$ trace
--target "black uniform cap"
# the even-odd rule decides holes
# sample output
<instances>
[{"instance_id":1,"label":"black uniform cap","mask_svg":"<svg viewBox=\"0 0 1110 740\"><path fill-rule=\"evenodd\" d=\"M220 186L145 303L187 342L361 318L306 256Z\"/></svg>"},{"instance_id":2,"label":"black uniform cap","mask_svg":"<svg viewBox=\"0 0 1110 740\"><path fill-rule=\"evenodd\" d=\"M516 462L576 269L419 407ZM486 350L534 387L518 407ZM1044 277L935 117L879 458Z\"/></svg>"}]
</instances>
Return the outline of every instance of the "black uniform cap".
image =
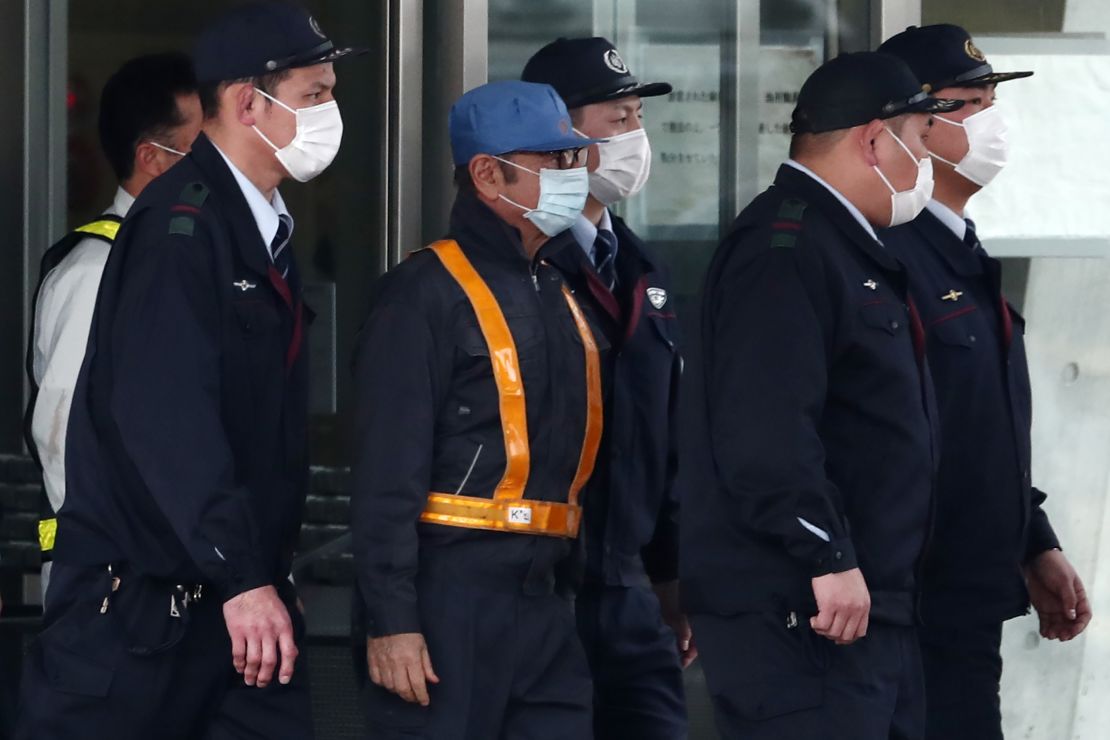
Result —
<instances>
[{"instance_id":1,"label":"black uniform cap","mask_svg":"<svg viewBox=\"0 0 1110 740\"><path fill-rule=\"evenodd\" d=\"M912 112L930 113L954 111L962 107L964 101L933 98L927 93L905 62L894 56L873 52L858 52L841 55L825 63L811 74L803 84L792 116L791 131L795 133L818 133L854 127L878 119L886 119Z\"/></svg>"},{"instance_id":2,"label":"black uniform cap","mask_svg":"<svg viewBox=\"0 0 1110 740\"><path fill-rule=\"evenodd\" d=\"M1009 72L995 72L966 30L960 26L949 24L937 24L921 27L912 26L890 38L879 47L879 51L897 56L907 63L928 92L950 87L986 85L1032 76L1033 71Z\"/></svg>"},{"instance_id":3,"label":"black uniform cap","mask_svg":"<svg viewBox=\"0 0 1110 740\"><path fill-rule=\"evenodd\" d=\"M334 61L347 55L367 53L365 48L337 48L323 32L315 19L299 5L282 0L264 0L237 6L203 31L194 48L193 60L198 83L219 82L262 76L294 68Z\"/></svg>"},{"instance_id":4,"label":"black uniform cap","mask_svg":"<svg viewBox=\"0 0 1110 740\"><path fill-rule=\"evenodd\" d=\"M669 94L673 87L666 82L641 83L630 71L613 44L604 37L571 39L561 38L544 46L531 57L525 66L521 76L522 81L550 84L563 99L568 109L629 96L650 97Z\"/></svg>"}]
</instances>

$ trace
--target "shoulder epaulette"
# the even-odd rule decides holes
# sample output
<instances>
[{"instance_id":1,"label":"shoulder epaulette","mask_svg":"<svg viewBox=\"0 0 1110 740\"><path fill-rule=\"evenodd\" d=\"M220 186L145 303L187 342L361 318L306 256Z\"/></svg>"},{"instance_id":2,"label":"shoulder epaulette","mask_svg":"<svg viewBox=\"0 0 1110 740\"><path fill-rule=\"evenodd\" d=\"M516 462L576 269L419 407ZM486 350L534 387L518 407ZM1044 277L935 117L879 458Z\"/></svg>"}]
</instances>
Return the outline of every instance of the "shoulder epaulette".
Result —
<instances>
[{"instance_id":1,"label":"shoulder epaulette","mask_svg":"<svg viewBox=\"0 0 1110 740\"><path fill-rule=\"evenodd\" d=\"M776 219L772 224L771 248L792 248L796 246L798 232L801 230L803 217L807 206L806 202L796 198L786 198L780 205L776 215Z\"/></svg>"},{"instance_id":2,"label":"shoulder epaulette","mask_svg":"<svg viewBox=\"0 0 1110 740\"><path fill-rule=\"evenodd\" d=\"M168 233L172 235L193 236L195 229L194 215L199 214L201 208L209 196L209 188L201 182L191 182L184 187L179 197L179 203L171 208L171 212L177 214L170 219Z\"/></svg>"}]
</instances>

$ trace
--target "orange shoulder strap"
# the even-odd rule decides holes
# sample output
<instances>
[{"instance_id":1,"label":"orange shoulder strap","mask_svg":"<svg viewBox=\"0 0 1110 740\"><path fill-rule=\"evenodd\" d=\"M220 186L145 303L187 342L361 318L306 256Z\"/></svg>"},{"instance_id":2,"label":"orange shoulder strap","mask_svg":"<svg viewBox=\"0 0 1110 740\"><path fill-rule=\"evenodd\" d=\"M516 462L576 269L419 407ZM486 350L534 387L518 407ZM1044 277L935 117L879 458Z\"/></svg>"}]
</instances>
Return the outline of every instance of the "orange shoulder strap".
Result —
<instances>
[{"instance_id":1,"label":"orange shoulder strap","mask_svg":"<svg viewBox=\"0 0 1110 740\"><path fill-rule=\"evenodd\" d=\"M430 248L464 291L475 313L488 348L499 399L499 406L507 462L505 472L494 493L494 499L519 499L523 497L530 470L530 452L524 388L514 339L499 305L489 288L463 253L457 242L449 239L432 244Z\"/></svg>"}]
</instances>

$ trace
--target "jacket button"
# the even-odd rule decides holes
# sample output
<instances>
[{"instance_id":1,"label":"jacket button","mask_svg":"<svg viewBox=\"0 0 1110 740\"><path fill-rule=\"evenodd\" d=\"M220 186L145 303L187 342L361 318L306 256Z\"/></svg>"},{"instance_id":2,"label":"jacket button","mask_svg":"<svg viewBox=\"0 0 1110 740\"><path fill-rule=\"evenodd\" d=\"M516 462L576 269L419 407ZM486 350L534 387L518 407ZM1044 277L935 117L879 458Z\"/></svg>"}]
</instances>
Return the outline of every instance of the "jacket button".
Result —
<instances>
[{"instance_id":1,"label":"jacket button","mask_svg":"<svg viewBox=\"0 0 1110 740\"><path fill-rule=\"evenodd\" d=\"M835 559L839 561L840 560L842 560L843 556L842 552L841 551L837 551L834 555Z\"/></svg>"},{"instance_id":2,"label":"jacket button","mask_svg":"<svg viewBox=\"0 0 1110 740\"><path fill-rule=\"evenodd\" d=\"M892 329L896 330L898 329L900 325L898 321L892 321L890 325Z\"/></svg>"},{"instance_id":3,"label":"jacket button","mask_svg":"<svg viewBox=\"0 0 1110 740\"><path fill-rule=\"evenodd\" d=\"M969 341L973 343L977 341L977 337L974 335L969 335Z\"/></svg>"}]
</instances>

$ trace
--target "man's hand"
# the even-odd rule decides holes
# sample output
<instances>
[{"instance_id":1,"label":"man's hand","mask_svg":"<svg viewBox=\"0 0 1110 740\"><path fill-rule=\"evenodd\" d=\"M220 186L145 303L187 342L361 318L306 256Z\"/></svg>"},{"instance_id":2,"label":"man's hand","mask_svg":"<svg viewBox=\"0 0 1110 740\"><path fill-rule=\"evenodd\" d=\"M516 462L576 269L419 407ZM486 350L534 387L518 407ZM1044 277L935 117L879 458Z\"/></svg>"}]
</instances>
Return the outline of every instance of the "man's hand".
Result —
<instances>
[{"instance_id":1,"label":"man's hand","mask_svg":"<svg viewBox=\"0 0 1110 740\"><path fill-rule=\"evenodd\" d=\"M244 675L244 681L249 686L265 687L270 684L280 654L279 682L287 685L292 679L298 650L294 641L292 624L287 610L273 586L265 586L241 593L225 602L223 606L224 617L231 640L233 663L237 672Z\"/></svg>"},{"instance_id":2,"label":"man's hand","mask_svg":"<svg viewBox=\"0 0 1110 740\"><path fill-rule=\"evenodd\" d=\"M367 640L367 661L370 678L373 683L395 693L407 701L426 706L431 704L426 683L439 684L439 679L433 669L424 636L419 633L401 633Z\"/></svg>"},{"instance_id":3,"label":"man's hand","mask_svg":"<svg viewBox=\"0 0 1110 740\"><path fill-rule=\"evenodd\" d=\"M660 603L663 620L675 633L677 641L677 646L682 668L686 668L696 660L698 651L693 639L692 629L686 615L682 612L680 604L678 581L674 580L667 582L653 584L653 588Z\"/></svg>"},{"instance_id":4,"label":"man's hand","mask_svg":"<svg viewBox=\"0 0 1110 740\"><path fill-rule=\"evenodd\" d=\"M819 613L810 619L811 628L818 634L834 641L839 645L847 645L866 635L871 604L870 595L861 571L857 568L839 573L833 573L813 578L812 586Z\"/></svg>"},{"instance_id":5,"label":"man's hand","mask_svg":"<svg viewBox=\"0 0 1110 740\"><path fill-rule=\"evenodd\" d=\"M1046 551L1032 560L1024 569L1031 601L1040 618L1040 633L1045 639L1070 640L1082 633L1093 616L1081 579L1063 553L1056 549Z\"/></svg>"}]
</instances>

